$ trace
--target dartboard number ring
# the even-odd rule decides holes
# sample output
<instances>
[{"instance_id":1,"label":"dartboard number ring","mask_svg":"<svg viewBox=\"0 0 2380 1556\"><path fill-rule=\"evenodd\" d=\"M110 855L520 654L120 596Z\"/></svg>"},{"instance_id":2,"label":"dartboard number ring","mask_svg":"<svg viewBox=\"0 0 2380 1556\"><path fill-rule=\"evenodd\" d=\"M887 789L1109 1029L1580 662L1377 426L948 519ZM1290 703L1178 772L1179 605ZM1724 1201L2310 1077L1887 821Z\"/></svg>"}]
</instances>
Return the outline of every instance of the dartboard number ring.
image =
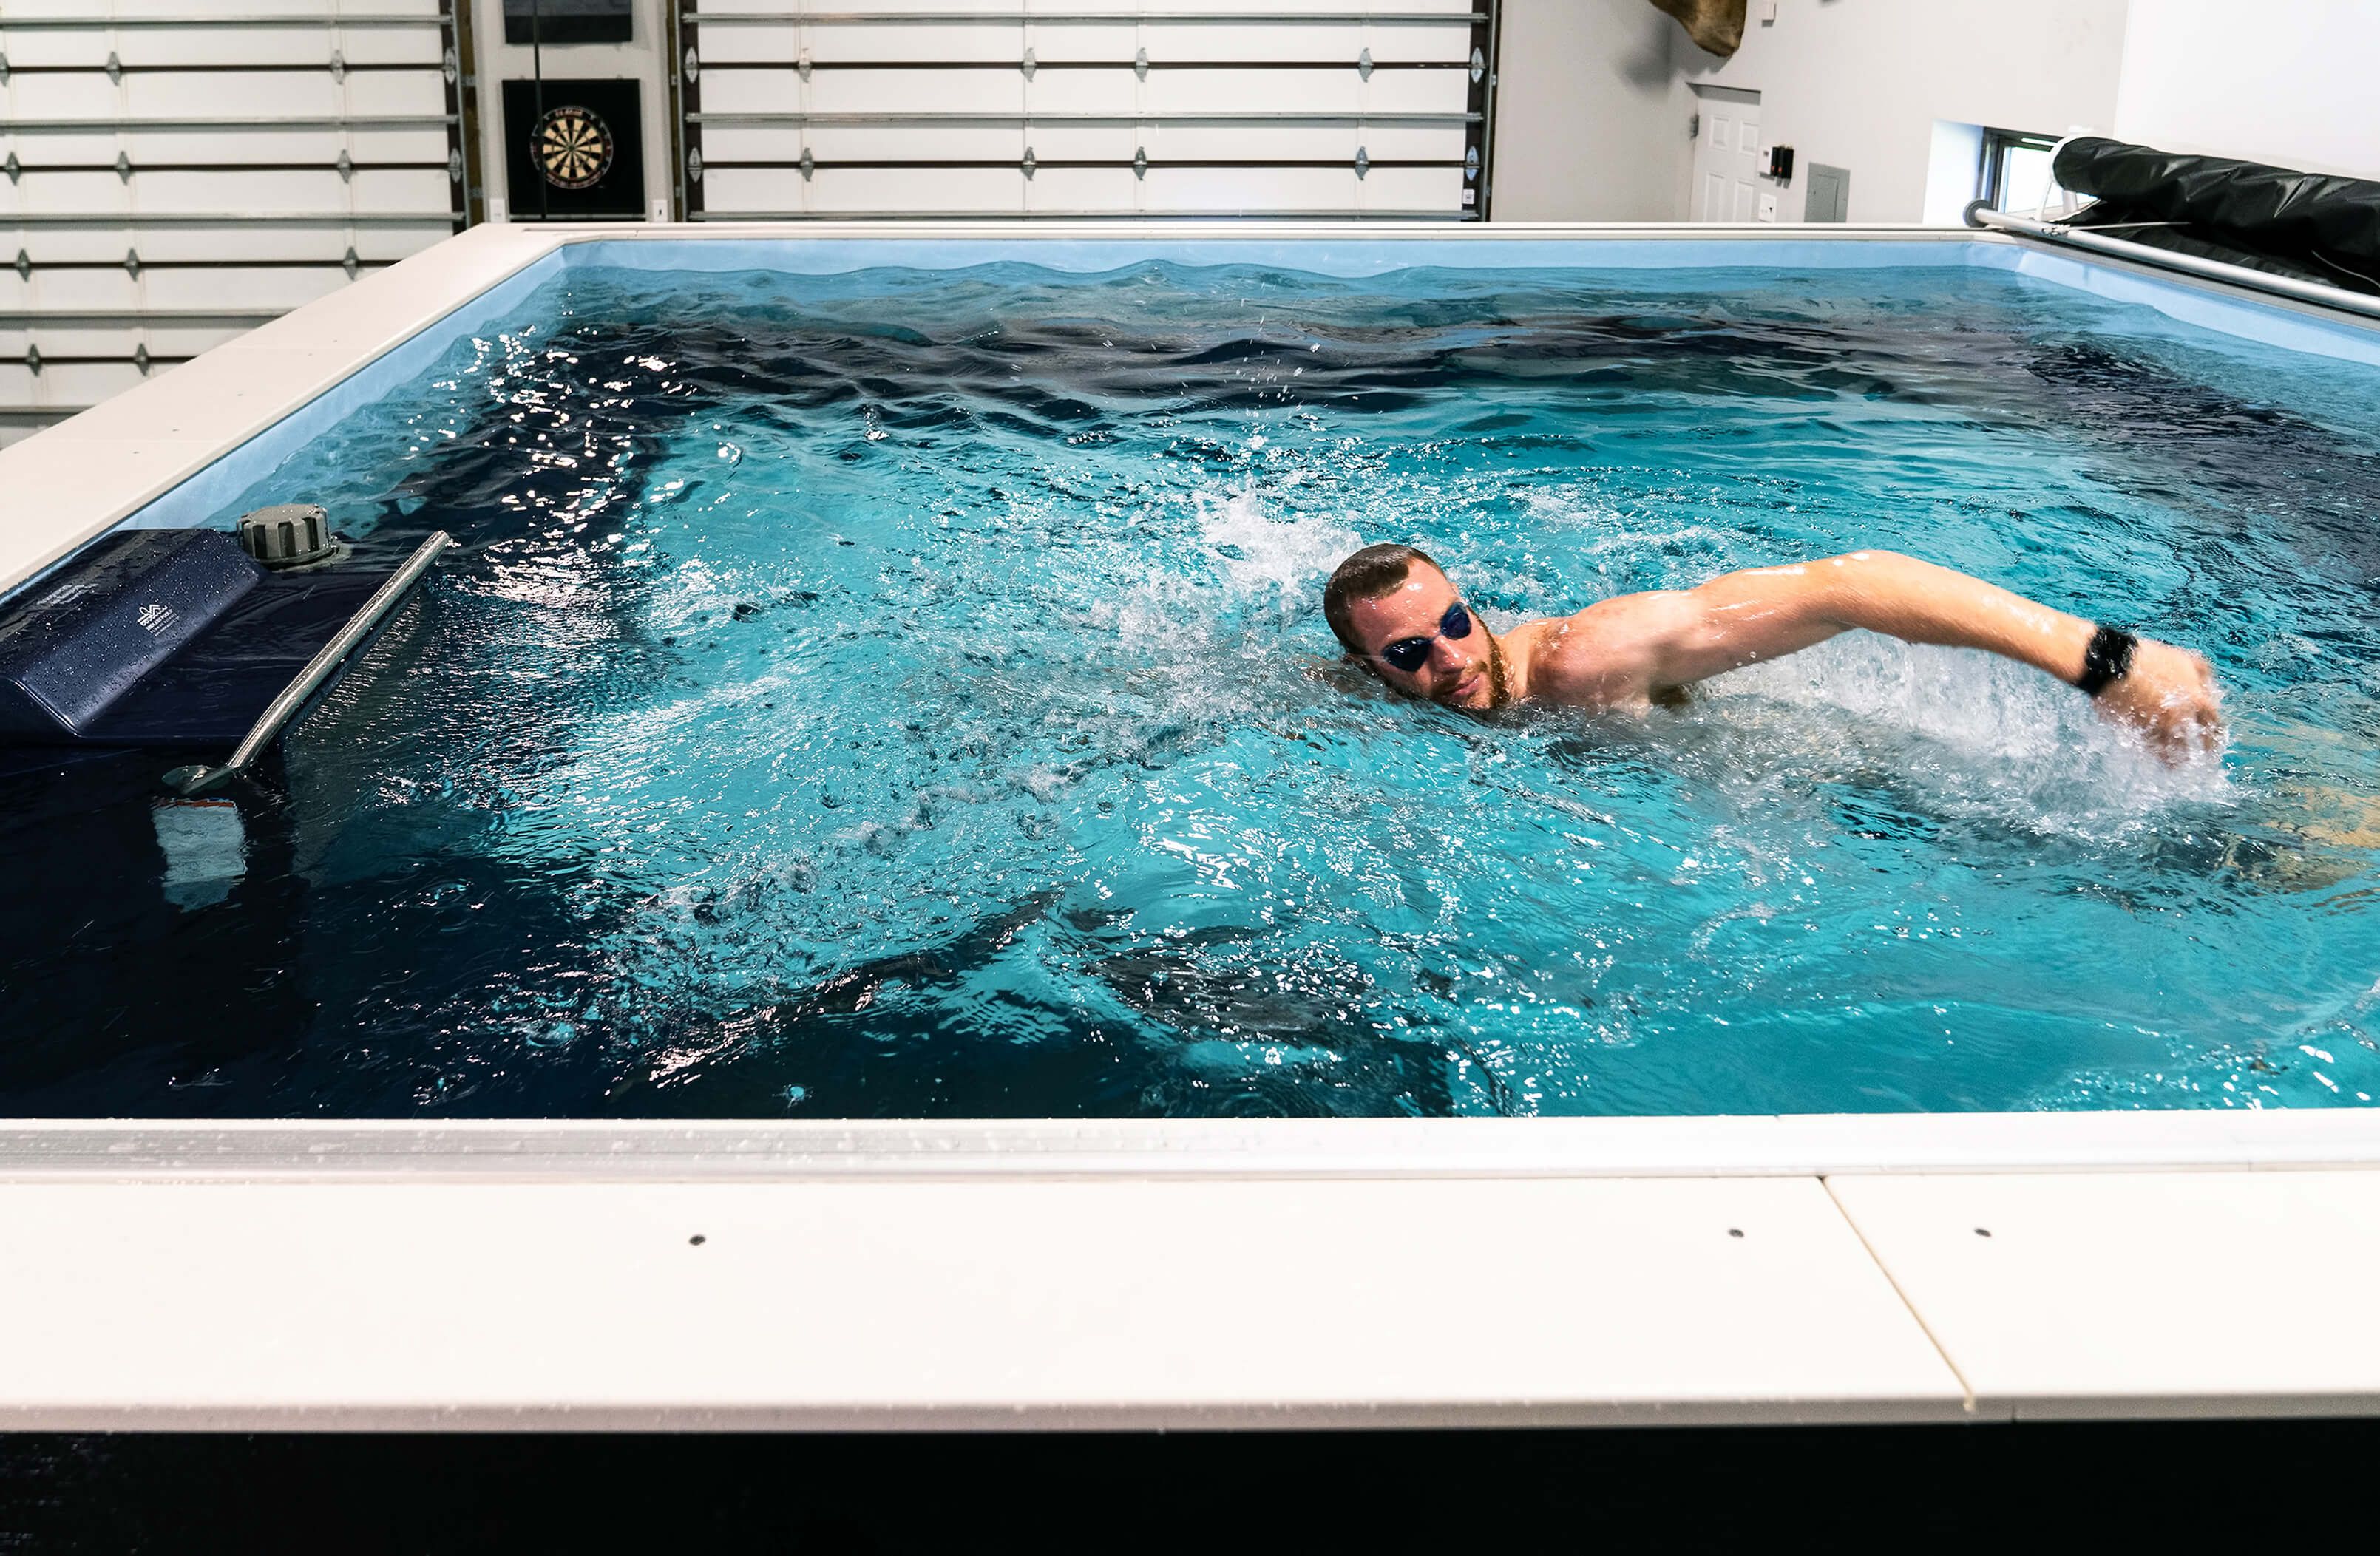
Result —
<instances>
[{"instance_id":1,"label":"dartboard number ring","mask_svg":"<svg viewBox=\"0 0 2380 1556\"><path fill-rule=\"evenodd\" d=\"M566 190L584 190L601 180L611 168L614 152L614 139L602 119L591 110L576 104L551 109L538 123L532 140L537 163L547 183Z\"/></svg>"}]
</instances>

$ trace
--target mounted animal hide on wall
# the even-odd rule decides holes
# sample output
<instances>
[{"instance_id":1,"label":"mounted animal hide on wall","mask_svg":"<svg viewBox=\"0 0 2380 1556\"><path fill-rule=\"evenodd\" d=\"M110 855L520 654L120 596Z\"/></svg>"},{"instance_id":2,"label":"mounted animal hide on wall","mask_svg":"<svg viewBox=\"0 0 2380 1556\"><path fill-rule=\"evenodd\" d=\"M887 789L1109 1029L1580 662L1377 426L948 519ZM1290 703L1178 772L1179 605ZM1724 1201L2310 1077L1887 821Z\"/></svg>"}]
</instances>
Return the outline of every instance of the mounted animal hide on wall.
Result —
<instances>
[{"instance_id":1,"label":"mounted animal hide on wall","mask_svg":"<svg viewBox=\"0 0 2380 1556\"><path fill-rule=\"evenodd\" d=\"M1655 6L1681 21L1693 42L1699 48L1722 57L1731 56L1741 45L1745 23L1746 0L1651 0Z\"/></svg>"}]
</instances>

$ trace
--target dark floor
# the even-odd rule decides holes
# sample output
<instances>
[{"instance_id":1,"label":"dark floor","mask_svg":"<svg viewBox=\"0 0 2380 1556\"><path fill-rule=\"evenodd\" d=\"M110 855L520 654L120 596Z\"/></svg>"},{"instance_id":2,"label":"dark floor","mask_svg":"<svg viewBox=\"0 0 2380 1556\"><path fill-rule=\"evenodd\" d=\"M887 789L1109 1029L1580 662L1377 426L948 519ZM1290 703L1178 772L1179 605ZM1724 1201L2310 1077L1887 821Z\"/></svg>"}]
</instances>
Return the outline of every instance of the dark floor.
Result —
<instances>
[{"instance_id":1,"label":"dark floor","mask_svg":"<svg viewBox=\"0 0 2380 1556\"><path fill-rule=\"evenodd\" d=\"M2371 1466L2380 1462L2380 1421L1476 1432L916 1436L0 1436L0 1551L317 1550L348 1552L606 1549L943 1551L1206 1546L1216 1549L1738 1549L1787 1542L1869 1547L2162 1540L2191 1548L2219 1537L2297 1545L2317 1529L2359 1547L2370 1537Z\"/></svg>"}]
</instances>

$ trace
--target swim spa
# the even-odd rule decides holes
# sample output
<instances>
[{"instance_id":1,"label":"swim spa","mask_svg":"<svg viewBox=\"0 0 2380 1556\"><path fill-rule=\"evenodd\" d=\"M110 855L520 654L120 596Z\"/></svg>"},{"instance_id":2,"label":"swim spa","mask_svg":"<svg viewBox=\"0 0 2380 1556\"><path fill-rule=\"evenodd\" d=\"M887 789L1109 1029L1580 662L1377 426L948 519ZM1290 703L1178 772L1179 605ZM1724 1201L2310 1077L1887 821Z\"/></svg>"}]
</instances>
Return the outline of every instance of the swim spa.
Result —
<instances>
[{"instance_id":1,"label":"swim spa","mask_svg":"<svg viewBox=\"0 0 2380 1556\"><path fill-rule=\"evenodd\" d=\"M1258 255L1076 244L1053 265L995 244L572 244L341 388L338 416L269 432L129 520L221 526L267 502L320 502L364 557L392 563L438 527L459 538L399 641L288 741L284 771L234 811L152 806L153 757L28 777L6 826L13 872L66 854L102 860L1 935L19 1042L0 1058L0 1107L29 1115L870 1117L1746 1114L2370 1104L2380 1083L2370 1010L2371 755L2374 370L2225 334L1988 263L1984 244L1861 246L1859 267L1602 247L1268 244ZM1849 640L1714 683L1681 715L1478 720L1404 705L1336 666L1314 604L1330 562L1364 541L1410 537L1444 558L1492 622L1563 612L1608 595L1881 544L2206 650L2229 687L2238 741L2225 762L2167 770L2046 678L1966 654Z\"/></svg>"},{"instance_id":2,"label":"swim spa","mask_svg":"<svg viewBox=\"0 0 2380 1556\"><path fill-rule=\"evenodd\" d=\"M1066 1177L1126 1243L1134 1179L1183 1173L1205 1194L1265 1193L1214 1224L1244 1230L1346 1177L1450 1196L1438 1214L1523 1227L1649 1174L1783 1176L1726 1193L1819 1195L1771 1224L1898 1352L1859 1387L1763 1374L1755 1342L1716 1395L1921 1412L1993 1393L1944 1367L1830 1175L1925 1167L2340 1164L2370 1156L2368 623L2374 337L2362 324L1975 234L1295 233L1073 235L483 234L276 325L27 448L45 520L7 537L20 581L113 525L218 525L265 501L322 501L365 556L393 561L432 526L462 547L213 834L158 805L152 762L31 778L8 843L30 893L7 954L19 1035L2 1062L16 1172L365 1177L403 1188L502 1169L540 1179L990 1176L1005 1194ZM2058 687L1964 657L1851 642L1712 687L1686 711L1638 723L1474 722L1394 702L1333 666L1313 598L1340 551L1393 535L1437 550L1495 623L1811 551L1888 544L2208 651L2230 686L2237 741L2222 767L2161 768ZM1580 1393L1506 1372L1399 1397L1520 1399L1593 1417ZM1225 1393L1290 1400L1304 1360L1277 1354ZM75 1124L123 1117L385 1121L290 1128ZM1347 1236L1416 1215L1384 1188Z\"/></svg>"}]
</instances>

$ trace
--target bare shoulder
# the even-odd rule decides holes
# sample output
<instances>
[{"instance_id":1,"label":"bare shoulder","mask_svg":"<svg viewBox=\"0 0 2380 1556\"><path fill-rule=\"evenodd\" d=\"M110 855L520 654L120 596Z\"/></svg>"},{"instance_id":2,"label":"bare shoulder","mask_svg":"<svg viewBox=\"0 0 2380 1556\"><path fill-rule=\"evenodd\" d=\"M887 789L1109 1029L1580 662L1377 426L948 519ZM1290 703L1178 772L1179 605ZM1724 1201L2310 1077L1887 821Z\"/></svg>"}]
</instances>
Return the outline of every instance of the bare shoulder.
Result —
<instances>
[{"instance_id":1,"label":"bare shoulder","mask_svg":"<svg viewBox=\"0 0 2380 1556\"><path fill-rule=\"evenodd\" d=\"M1638 706L1647 702L1654 689L1655 649L1671 629L1682 607L1682 596L1669 590L1613 597L1570 616L1530 622L1509 634L1527 664L1525 683L1529 697L1541 701L1585 707Z\"/></svg>"}]
</instances>

